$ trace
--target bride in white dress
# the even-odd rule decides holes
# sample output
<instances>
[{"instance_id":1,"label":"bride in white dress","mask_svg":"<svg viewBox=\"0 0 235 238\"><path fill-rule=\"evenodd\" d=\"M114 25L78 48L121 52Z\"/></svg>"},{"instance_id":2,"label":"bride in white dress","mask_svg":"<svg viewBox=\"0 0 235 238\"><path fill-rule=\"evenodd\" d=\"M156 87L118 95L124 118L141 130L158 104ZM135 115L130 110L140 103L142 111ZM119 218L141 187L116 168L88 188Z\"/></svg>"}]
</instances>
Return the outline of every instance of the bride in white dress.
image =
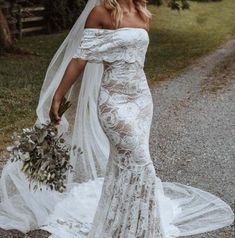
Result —
<instances>
[{"instance_id":1,"label":"bride in white dress","mask_svg":"<svg viewBox=\"0 0 235 238\"><path fill-rule=\"evenodd\" d=\"M19 164L8 163L3 170L1 183L0 227L7 229L16 229L26 232L36 228L40 228L48 231L56 238L77 238L81 237L96 238L170 238L197 234L217 229L231 224L234 218L231 208L219 198L211 194L196 188L177 183L163 182L157 177L149 151L149 137L153 111L153 102L144 71L145 57L149 42L148 29L150 15L144 0L104 0L101 5L98 1L89 0L85 9L68 36L54 57L50 65L43 85L37 110L38 122L45 122L50 116L58 121L60 130L65 133L68 143L80 146L84 153L80 156L71 153L71 162L76 170L76 174L69 174L67 191L62 194L55 192L43 191L34 193L29 191L27 181L21 172ZM61 99L65 94L73 103L73 109L62 118L58 118L58 109ZM82 81L79 94L79 77Z\"/></svg>"}]
</instances>

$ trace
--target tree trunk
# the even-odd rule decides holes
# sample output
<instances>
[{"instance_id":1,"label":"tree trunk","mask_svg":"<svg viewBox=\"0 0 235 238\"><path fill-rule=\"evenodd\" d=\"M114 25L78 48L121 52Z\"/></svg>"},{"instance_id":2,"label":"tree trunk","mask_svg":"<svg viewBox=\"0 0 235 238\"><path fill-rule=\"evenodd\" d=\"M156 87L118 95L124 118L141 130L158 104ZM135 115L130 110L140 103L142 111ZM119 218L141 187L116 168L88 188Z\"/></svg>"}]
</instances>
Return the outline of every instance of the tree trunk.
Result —
<instances>
[{"instance_id":1,"label":"tree trunk","mask_svg":"<svg viewBox=\"0 0 235 238\"><path fill-rule=\"evenodd\" d=\"M0 10L0 46L4 49L10 49L12 47L13 43L10 30L8 24L8 23L3 13L1 7Z\"/></svg>"}]
</instances>

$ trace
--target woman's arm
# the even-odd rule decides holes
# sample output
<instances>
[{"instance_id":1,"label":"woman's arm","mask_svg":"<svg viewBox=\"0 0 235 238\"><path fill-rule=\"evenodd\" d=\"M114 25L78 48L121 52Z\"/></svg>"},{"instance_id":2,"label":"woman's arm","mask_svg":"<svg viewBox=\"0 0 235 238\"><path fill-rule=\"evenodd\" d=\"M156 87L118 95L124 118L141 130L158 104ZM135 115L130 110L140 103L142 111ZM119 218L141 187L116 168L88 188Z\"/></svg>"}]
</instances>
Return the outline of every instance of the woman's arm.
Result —
<instances>
[{"instance_id":1,"label":"woman's arm","mask_svg":"<svg viewBox=\"0 0 235 238\"><path fill-rule=\"evenodd\" d=\"M75 58L70 61L70 62L67 67L61 82L60 83L57 89L53 98L52 105L50 111L50 118L58 124L59 123L61 119L58 114L59 108L61 101L62 98L70 88L84 69L87 62L87 61L80 58ZM85 28L89 27L94 28L102 28L103 24L103 19L99 17L104 15L105 8L102 6L95 6L90 13L87 19L85 24Z\"/></svg>"},{"instance_id":2,"label":"woman's arm","mask_svg":"<svg viewBox=\"0 0 235 238\"><path fill-rule=\"evenodd\" d=\"M55 93L53 98L51 107L50 112L50 118L58 124L59 123L61 119L58 114L60 104L63 97L65 95L72 85L77 79L81 73L84 69L86 65L87 61L79 58L77 58L71 60L67 67L63 77Z\"/></svg>"}]
</instances>

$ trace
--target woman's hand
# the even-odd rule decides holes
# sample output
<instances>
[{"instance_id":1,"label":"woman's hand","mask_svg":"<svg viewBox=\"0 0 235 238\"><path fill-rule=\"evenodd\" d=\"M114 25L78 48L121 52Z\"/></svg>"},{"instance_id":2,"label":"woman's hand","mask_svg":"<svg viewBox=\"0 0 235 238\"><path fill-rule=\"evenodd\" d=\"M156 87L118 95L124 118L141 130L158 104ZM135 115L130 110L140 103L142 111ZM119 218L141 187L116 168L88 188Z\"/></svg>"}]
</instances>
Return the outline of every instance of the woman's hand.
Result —
<instances>
[{"instance_id":1,"label":"woman's hand","mask_svg":"<svg viewBox=\"0 0 235 238\"><path fill-rule=\"evenodd\" d=\"M59 115L59 109L61 101L61 99L60 99L55 96L54 95L53 99L49 115L50 115L50 117L51 121L57 124L59 124L61 120L60 116Z\"/></svg>"},{"instance_id":2,"label":"woman's hand","mask_svg":"<svg viewBox=\"0 0 235 238\"><path fill-rule=\"evenodd\" d=\"M63 77L57 89L53 98L53 99L49 115L51 120L57 124L59 124L59 123L61 119L59 115L59 109L62 99L66 93L77 79L80 74L84 69L87 62L88 61L78 58L74 59L71 59L66 69Z\"/></svg>"}]
</instances>

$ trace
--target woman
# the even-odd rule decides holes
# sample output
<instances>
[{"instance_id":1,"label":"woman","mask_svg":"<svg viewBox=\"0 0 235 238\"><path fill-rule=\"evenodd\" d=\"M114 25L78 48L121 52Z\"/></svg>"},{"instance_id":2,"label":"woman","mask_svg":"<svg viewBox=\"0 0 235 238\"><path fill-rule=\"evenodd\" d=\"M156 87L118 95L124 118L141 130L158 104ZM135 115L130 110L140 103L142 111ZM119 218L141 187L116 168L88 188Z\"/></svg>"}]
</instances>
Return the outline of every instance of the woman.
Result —
<instances>
[{"instance_id":1,"label":"woman","mask_svg":"<svg viewBox=\"0 0 235 238\"><path fill-rule=\"evenodd\" d=\"M84 153L82 157L71 153L71 160L76 172L68 180L69 189L61 196L56 193L45 193L27 194L32 205L27 204L27 219L29 226L21 230L26 231L37 226L52 233L51 237L128 238L169 238L196 234L220 228L231 224L233 220L233 213L228 205L213 195L196 188L176 183L162 182L156 175L149 151L149 135L153 110L153 104L152 99L143 68L146 53L149 42L148 36L150 13L147 9L145 1L141 0L105 0L101 3L89 0L82 16L75 26L80 24L81 28L73 29L53 59L46 76L42 90L37 111L40 122L45 121L49 116L57 121L69 143L81 147ZM72 115L68 112L62 119L57 115L61 99L65 95L72 101L74 106ZM15 214L22 214L23 204L21 208L13 207L15 217L20 218ZM82 83L78 99L78 86L77 81L82 76ZM11 168L7 174L17 173ZM18 190L22 192L23 188L18 185ZM20 228L15 221L15 228ZM79 39L78 33L82 33ZM47 211L42 210L46 207Z\"/></svg>"}]
</instances>

